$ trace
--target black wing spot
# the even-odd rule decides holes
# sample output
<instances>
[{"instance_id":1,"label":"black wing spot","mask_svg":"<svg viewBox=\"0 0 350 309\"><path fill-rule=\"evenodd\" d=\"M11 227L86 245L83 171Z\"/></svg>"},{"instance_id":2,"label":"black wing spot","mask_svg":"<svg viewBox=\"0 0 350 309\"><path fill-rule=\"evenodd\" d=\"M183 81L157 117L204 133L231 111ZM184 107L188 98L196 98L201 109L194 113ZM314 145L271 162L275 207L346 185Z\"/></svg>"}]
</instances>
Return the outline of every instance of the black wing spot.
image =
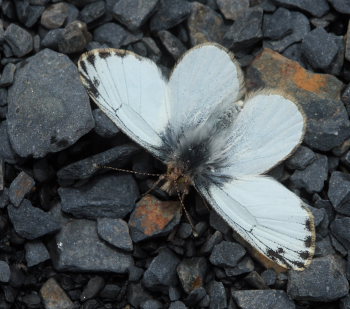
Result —
<instances>
[{"instance_id":1,"label":"black wing spot","mask_svg":"<svg viewBox=\"0 0 350 309\"><path fill-rule=\"evenodd\" d=\"M107 51L100 51L98 54L100 58L105 59L113 55L112 54L111 52L106 50Z\"/></svg>"},{"instance_id":2,"label":"black wing spot","mask_svg":"<svg viewBox=\"0 0 350 309\"><path fill-rule=\"evenodd\" d=\"M290 262L292 263L299 268L304 268L305 266L306 265L302 262L298 261L294 261Z\"/></svg>"},{"instance_id":3,"label":"black wing spot","mask_svg":"<svg viewBox=\"0 0 350 309\"><path fill-rule=\"evenodd\" d=\"M100 81L95 77L93 79L93 84L96 88L100 85Z\"/></svg>"},{"instance_id":4,"label":"black wing spot","mask_svg":"<svg viewBox=\"0 0 350 309\"><path fill-rule=\"evenodd\" d=\"M92 81L88 79L83 76L81 76L85 85L86 85L87 89L89 93L90 94L94 97L97 98L99 97L99 93L97 89Z\"/></svg>"},{"instance_id":5,"label":"black wing spot","mask_svg":"<svg viewBox=\"0 0 350 309\"><path fill-rule=\"evenodd\" d=\"M82 70L85 74L89 74L87 72L87 69L86 64L84 60L81 60L80 62L80 66Z\"/></svg>"},{"instance_id":6,"label":"black wing spot","mask_svg":"<svg viewBox=\"0 0 350 309\"><path fill-rule=\"evenodd\" d=\"M299 256L303 259L305 259L305 260L310 258L310 252L308 251L300 251L302 252L298 252Z\"/></svg>"},{"instance_id":7,"label":"black wing spot","mask_svg":"<svg viewBox=\"0 0 350 309\"><path fill-rule=\"evenodd\" d=\"M305 238L304 243L306 247L311 247L312 243L312 238L313 237L309 236Z\"/></svg>"},{"instance_id":8,"label":"black wing spot","mask_svg":"<svg viewBox=\"0 0 350 309\"><path fill-rule=\"evenodd\" d=\"M95 54L91 53L86 57L86 59L91 65L95 67L95 64L96 58Z\"/></svg>"},{"instance_id":9,"label":"black wing spot","mask_svg":"<svg viewBox=\"0 0 350 309\"><path fill-rule=\"evenodd\" d=\"M307 230L310 231L311 231L311 223L310 219L307 219L305 223L306 227Z\"/></svg>"},{"instance_id":10,"label":"black wing spot","mask_svg":"<svg viewBox=\"0 0 350 309\"><path fill-rule=\"evenodd\" d=\"M281 247L277 249L277 251L279 254L283 254L285 252L283 248L282 249Z\"/></svg>"}]
</instances>

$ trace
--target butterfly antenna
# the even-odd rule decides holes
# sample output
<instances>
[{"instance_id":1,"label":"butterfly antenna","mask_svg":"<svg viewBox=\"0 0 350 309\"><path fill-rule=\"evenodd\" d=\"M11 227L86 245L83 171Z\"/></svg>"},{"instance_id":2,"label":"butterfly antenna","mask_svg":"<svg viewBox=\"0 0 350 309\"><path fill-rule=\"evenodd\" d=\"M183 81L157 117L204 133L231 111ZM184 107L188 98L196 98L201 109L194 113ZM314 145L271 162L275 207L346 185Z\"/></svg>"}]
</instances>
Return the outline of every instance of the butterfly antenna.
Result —
<instances>
[{"instance_id":1,"label":"butterfly antenna","mask_svg":"<svg viewBox=\"0 0 350 309\"><path fill-rule=\"evenodd\" d=\"M160 176L157 181L155 181L150 189L148 190L143 194L141 195L144 196L148 194L153 191L164 178L165 175L160 175Z\"/></svg>"},{"instance_id":2,"label":"butterfly antenna","mask_svg":"<svg viewBox=\"0 0 350 309\"><path fill-rule=\"evenodd\" d=\"M109 169L121 172L130 173L139 175L150 176L158 177L164 175L162 174L157 174L134 171L125 169L118 168L107 166L95 164L93 165L98 168Z\"/></svg>"},{"instance_id":3,"label":"butterfly antenna","mask_svg":"<svg viewBox=\"0 0 350 309\"><path fill-rule=\"evenodd\" d=\"M191 217L188 212L184 204L183 199L185 194L181 195L179 190L178 185L176 181L174 181L175 187L180 203L188 221L190 224L191 225L194 237L198 237L199 234L198 233L192 221Z\"/></svg>"}]
</instances>

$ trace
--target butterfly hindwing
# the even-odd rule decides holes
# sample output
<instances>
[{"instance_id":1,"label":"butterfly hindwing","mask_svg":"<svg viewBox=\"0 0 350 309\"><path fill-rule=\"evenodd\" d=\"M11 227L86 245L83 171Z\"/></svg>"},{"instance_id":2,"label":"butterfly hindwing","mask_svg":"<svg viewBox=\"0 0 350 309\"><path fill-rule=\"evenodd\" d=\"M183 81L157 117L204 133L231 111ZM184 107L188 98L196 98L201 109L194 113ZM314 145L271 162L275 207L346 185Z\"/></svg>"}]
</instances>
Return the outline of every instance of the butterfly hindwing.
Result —
<instances>
[{"instance_id":1,"label":"butterfly hindwing","mask_svg":"<svg viewBox=\"0 0 350 309\"><path fill-rule=\"evenodd\" d=\"M309 264L314 253L315 245L315 232L313 218L310 212L304 204L299 198L276 181L266 176L247 176L227 182L221 186L213 184L207 188L199 186L197 188L202 195L208 200L213 207L225 220L241 237L260 252L274 262L283 267L302 270Z\"/></svg>"}]
</instances>

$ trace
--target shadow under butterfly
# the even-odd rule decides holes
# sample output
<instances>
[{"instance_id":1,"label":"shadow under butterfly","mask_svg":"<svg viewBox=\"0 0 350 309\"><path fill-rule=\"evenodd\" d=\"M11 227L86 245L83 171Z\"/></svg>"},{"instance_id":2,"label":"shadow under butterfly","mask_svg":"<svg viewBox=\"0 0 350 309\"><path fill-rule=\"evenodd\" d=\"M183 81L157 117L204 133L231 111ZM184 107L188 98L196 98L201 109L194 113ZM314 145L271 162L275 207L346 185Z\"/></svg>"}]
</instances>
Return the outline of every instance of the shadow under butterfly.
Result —
<instances>
[{"instance_id":1,"label":"shadow under butterfly","mask_svg":"<svg viewBox=\"0 0 350 309\"><path fill-rule=\"evenodd\" d=\"M244 241L260 255L284 269L302 270L310 264L315 250L315 233L314 220L310 211L301 199L278 182L264 174L290 155L301 144L305 131L306 122L302 112L293 100L284 94L272 91L263 91L244 97L243 109L241 100L245 93L241 70L231 53L218 44L208 43L194 47L184 54L176 65L168 79L164 77L155 63L129 51L114 49L96 49L83 54L78 63L81 79L92 99L122 131L160 160L167 166L167 173L161 176L165 182L162 188L170 194L187 195L189 186L193 186Z\"/></svg>"}]
</instances>

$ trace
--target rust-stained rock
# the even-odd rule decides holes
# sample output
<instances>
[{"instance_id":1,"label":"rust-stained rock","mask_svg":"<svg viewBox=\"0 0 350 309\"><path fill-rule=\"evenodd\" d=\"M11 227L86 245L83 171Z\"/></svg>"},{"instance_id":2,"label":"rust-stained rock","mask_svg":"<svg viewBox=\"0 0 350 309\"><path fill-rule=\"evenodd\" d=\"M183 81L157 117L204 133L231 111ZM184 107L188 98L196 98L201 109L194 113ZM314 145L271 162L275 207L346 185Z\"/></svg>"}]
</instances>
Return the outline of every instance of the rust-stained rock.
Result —
<instances>
[{"instance_id":1,"label":"rust-stained rock","mask_svg":"<svg viewBox=\"0 0 350 309\"><path fill-rule=\"evenodd\" d=\"M150 238L164 235L171 231L179 223L181 216L181 205L179 201L161 201L151 195L145 195L137 204L135 209L130 216L129 224L131 237L134 242L138 242Z\"/></svg>"},{"instance_id":2,"label":"rust-stained rock","mask_svg":"<svg viewBox=\"0 0 350 309\"><path fill-rule=\"evenodd\" d=\"M205 276L207 272L208 268L208 264L206 258L202 257L193 257L195 258L185 259L177 266L177 273L184 291L189 294L193 290L204 286L205 280Z\"/></svg>"},{"instance_id":3,"label":"rust-stained rock","mask_svg":"<svg viewBox=\"0 0 350 309\"><path fill-rule=\"evenodd\" d=\"M24 172L22 171L13 181L10 186L9 191L9 197L11 202L14 206L18 207L27 193L29 193L32 189L34 187L35 183L34 179Z\"/></svg>"},{"instance_id":4,"label":"rust-stained rock","mask_svg":"<svg viewBox=\"0 0 350 309\"><path fill-rule=\"evenodd\" d=\"M73 308L73 303L62 288L58 284L55 279L51 278L50 279L46 281L43 285L40 290L40 293L44 303L46 309L68 309Z\"/></svg>"},{"instance_id":5,"label":"rust-stained rock","mask_svg":"<svg viewBox=\"0 0 350 309\"><path fill-rule=\"evenodd\" d=\"M297 62L289 59L269 49L264 49L255 59L247 70L246 86L249 91L256 91L263 88L268 89L278 89L279 91L295 98L296 102L300 104L305 113L307 120L307 128L304 140L305 144L317 150L326 151L342 144L350 134L350 124L346 110L340 98L340 92L343 87L343 83L335 77L327 74L318 74L310 72L305 69Z\"/></svg>"}]
</instances>

